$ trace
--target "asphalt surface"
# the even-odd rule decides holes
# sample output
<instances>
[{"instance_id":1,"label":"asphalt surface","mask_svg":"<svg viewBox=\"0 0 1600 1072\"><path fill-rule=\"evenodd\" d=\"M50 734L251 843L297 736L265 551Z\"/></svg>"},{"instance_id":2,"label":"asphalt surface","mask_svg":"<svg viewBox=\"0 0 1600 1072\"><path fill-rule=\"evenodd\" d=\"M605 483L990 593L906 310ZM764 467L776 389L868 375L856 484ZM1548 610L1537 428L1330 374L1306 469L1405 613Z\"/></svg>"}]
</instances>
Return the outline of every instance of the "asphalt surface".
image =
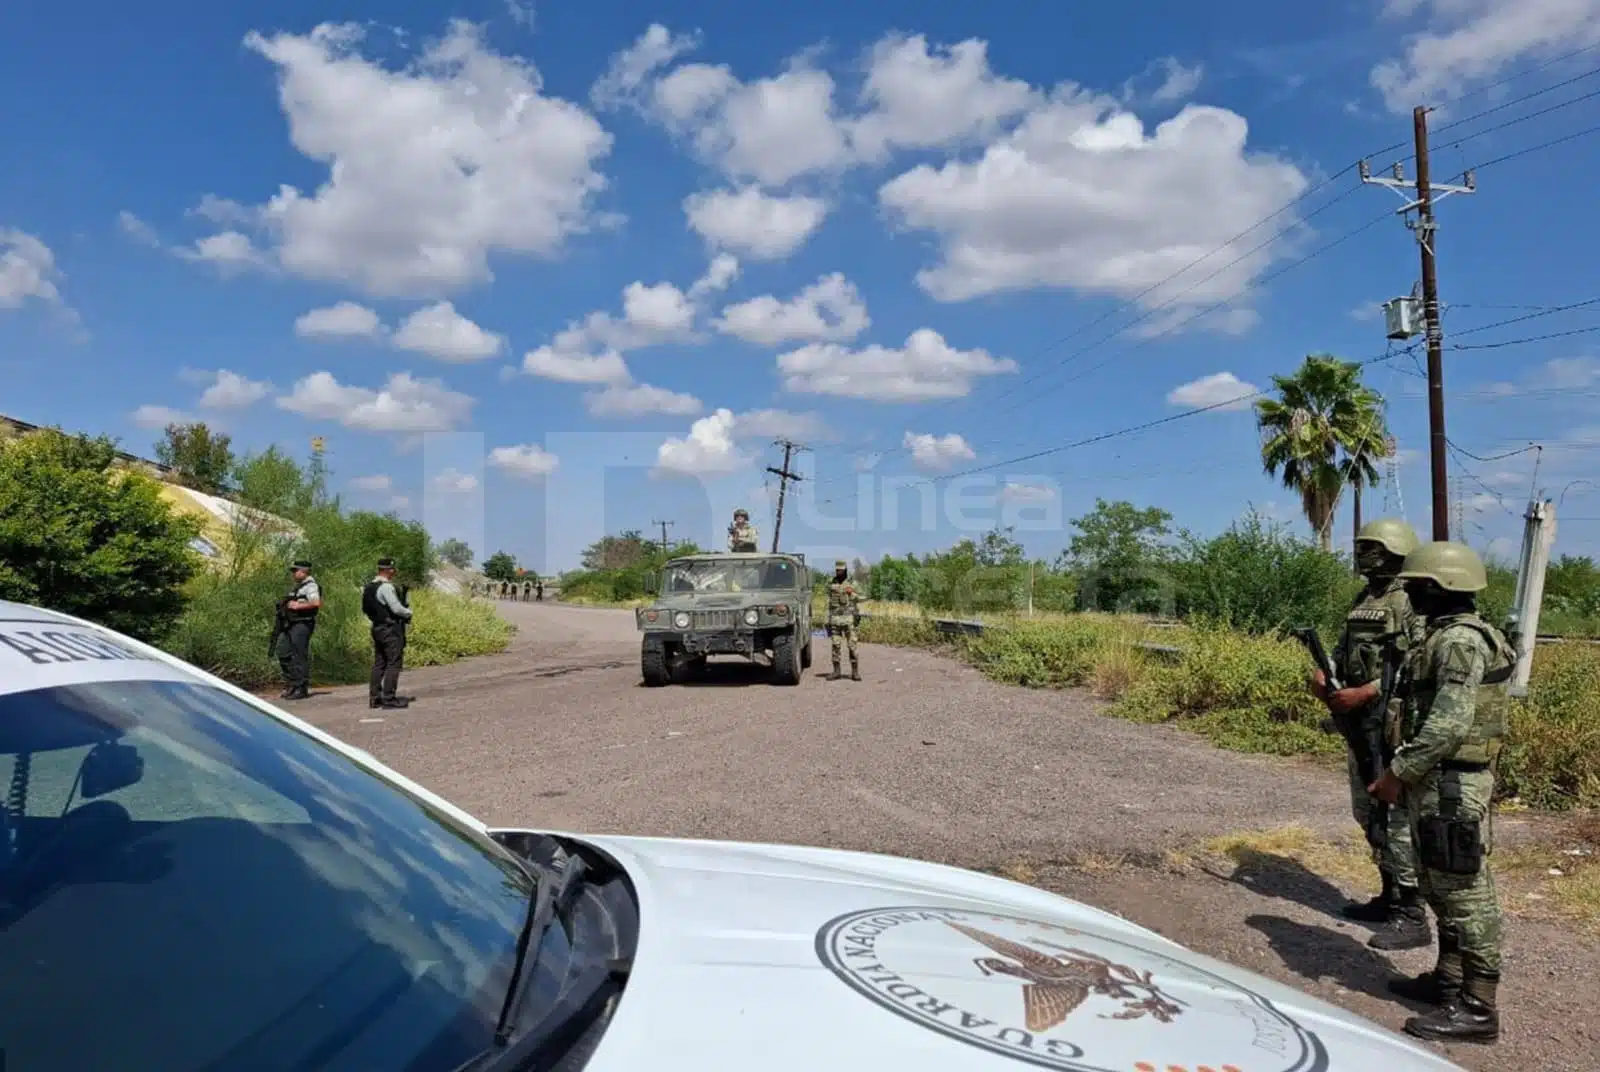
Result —
<instances>
[{"instance_id":1,"label":"asphalt surface","mask_svg":"<svg viewBox=\"0 0 1600 1072\"><path fill-rule=\"evenodd\" d=\"M1253 876L1170 875L1145 865L1087 872L1073 862L1085 854L1130 854L1144 861L1205 836L1298 823L1331 837L1352 830L1343 776L1310 764L1223 752L1182 731L1106 718L1087 694L1004 687L955 662L921 651L862 646L862 683L823 681L829 661L826 639L816 639L814 664L798 687L771 685L763 667L720 659L702 684L643 687L632 613L545 604L500 603L520 630L506 653L404 674L400 690L417 701L404 711L370 711L363 688L320 690L293 710L493 823L569 831L802 843L883 852L990 870L1029 860L1039 883L1115 911L1194 948L1299 986L1397 1029L1412 1011L1384 995L1385 978L1431 965L1428 949L1385 958L1365 948L1366 931L1335 916L1346 891L1288 866ZM1516 921L1510 927L1504 985L1505 1036L1497 1048L1455 1047L1449 1055L1467 1068L1593 1069L1600 1044L1600 947L1557 925Z\"/></svg>"}]
</instances>

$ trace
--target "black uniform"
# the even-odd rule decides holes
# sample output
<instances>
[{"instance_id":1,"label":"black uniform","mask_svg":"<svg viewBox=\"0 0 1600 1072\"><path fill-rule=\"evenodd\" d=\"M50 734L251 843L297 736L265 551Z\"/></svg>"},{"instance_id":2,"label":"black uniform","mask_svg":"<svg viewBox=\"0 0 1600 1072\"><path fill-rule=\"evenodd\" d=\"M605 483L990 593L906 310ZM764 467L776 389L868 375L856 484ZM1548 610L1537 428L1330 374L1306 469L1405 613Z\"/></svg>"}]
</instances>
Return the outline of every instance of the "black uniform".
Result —
<instances>
[{"instance_id":1,"label":"black uniform","mask_svg":"<svg viewBox=\"0 0 1600 1072\"><path fill-rule=\"evenodd\" d=\"M397 704L396 692L399 676L403 668L403 655L406 642L406 625L410 617L410 609L403 589L398 588L390 581L380 577L368 582L363 588L362 601L363 611L370 620L374 655L369 684L369 704L374 707ZM399 613L383 599L384 589L393 595L403 613Z\"/></svg>"},{"instance_id":2,"label":"black uniform","mask_svg":"<svg viewBox=\"0 0 1600 1072\"><path fill-rule=\"evenodd\" d=\"M317 619L318 609L294 610L284 609L284 627L278 638L275 651L285 682L284 698L304 697L309 693L310 671L310 646ZM320 600L320 591L315 578L308 576L298 583L288 596L289 601Z\"/></svg>"}]
</instances>

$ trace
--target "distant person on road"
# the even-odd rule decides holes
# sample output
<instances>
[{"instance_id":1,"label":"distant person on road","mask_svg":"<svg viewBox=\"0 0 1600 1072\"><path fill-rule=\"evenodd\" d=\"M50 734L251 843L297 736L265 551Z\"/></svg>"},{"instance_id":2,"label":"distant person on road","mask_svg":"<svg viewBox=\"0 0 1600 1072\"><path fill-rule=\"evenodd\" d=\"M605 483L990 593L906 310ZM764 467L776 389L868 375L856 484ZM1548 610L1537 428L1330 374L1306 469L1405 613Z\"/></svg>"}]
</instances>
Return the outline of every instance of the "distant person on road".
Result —
<instances>
[{"instance_id":1,"label":"distant person on road","mask_svg":"<svg viewBox=\"0 0 1600 1072\"><path fill-rule=\"evenodd\" d=\"M1406 557L1419 543L1413 528L1401 519L1383 518L1368 523L1356 534L1356 562L1367 584L1348 613L1332 660L1345 689L1329 696L1319 674L1314 684L1334 716L1354 718L1380 728L1391 750L1399 745L1403 702L1393 697L1386 710L1378 710L1377 691L1365 687L1381 680L1385 658L1394 658L1420 636L1423 622L1415 613L1398 574ZM1431 941L1406 809L1389 808L1384 848L1373 855L1381 877L1381 892L1370 901L1346 906L1341 913L1352 920L1384 924L1368 943L1373 948L1389 951L1426 947ZM1365 833L1372 804L1367 781L1353 750L1346 750L1353 817Z\"/></svg>"},{"instance_id":2,"label":"distant person on road","mask_svg":"<svg viewBox=\"0 0 1600 1072\"><path fill-rule=\"evenodd\" d=\"M406 642L406 628L413 616L404 592L393 583L396 571L392 557L378 559L376 576L362 588L362 610L371 623L371 636L374 652L369 685L369 708L406 708L410 701L396 695L399 676L403 667L403 655Z\"/></svg>"},{"instance_id":3,"label":"distant person on road","mask_svg":"<svg viewBox=\"0 0 1600 1072\"><path fill-rule=\"evenodd\" d=\"M1421 886L1438 926L1438 958L1434 969L1416 978L1392 980L1389 989L1399 996L1436 1005L1434 1012L1405 1021L1406 1032L1428 1040L1492 1042L1499 1038L1497 992L1501 968L1502 916L1488 859L1493 849L1492 810L1497 764L1506 737L1509 700L1506 688L1517 658L1505 635L1477 615L1476 598L1488 586L1484 566L1475 552L1459 543L1437 542L1422 545L1407 556L1399 575L1425 625L1422 641L1409 649L1399 683L1406 700L1401 744L1385 773L1369 788L1381 801L1406 803L1421 868Z\"/></svg>"},{"instance_id":4,"label":"distant person on road","mask_svg":"<svg viewBox=\"0 0 1600 1072\"><path fill-rule=\"evenodd\" d=\"M310 671L310 646L321 604L320 587L311 573L311 562L302 559L294 561L290 568L294 586L282 603L283 626L274 647L286 685L279 698L287 700L305 699L309 696Z\"/></svg>"},{"instance_id":5,"label":"distant person on road","mask_svg":"<svg viewBox=\"0 0 1600 1072\"><path fill-rule=\"evenodd\" d=\"M731 552L757 552L758 532L750 522L748 512L743 507L734 510L733 521L728 530L728 547Z\"/></svg>"},{"instance_id":6,"label":"distant person on road","mask_svg":"<svg viewBox=\"0 0 1600 1072\"><path fill-rule=\"evenodd\" d=\"M544 595L544 585L541 577L535 583L536 601L543 601Z\"/></svg>"},{"instance_id":7,"label":"distant person on road","mask_svg":"<svg viewBox=\"0 0 1600 1072\"><path fill-rule=\"evenodd\" d=\"M860 619L859 596L855 583L848 579L848 566L844 560L836 560L835 573L827 593L827 631L830 638L832 669L828 681L842 679L841 666L842 647L848 646L852 681L861 681L857 647L857 628Z\"/></svg>"}]
</instances>

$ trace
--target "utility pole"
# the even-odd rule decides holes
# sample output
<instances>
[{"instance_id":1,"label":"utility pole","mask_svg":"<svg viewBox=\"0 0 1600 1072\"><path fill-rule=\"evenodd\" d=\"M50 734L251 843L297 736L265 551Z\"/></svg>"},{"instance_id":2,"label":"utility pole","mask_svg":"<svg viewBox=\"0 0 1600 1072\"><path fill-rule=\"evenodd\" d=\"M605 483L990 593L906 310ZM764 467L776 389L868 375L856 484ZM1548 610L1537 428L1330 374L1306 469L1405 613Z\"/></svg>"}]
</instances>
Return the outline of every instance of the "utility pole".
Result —
<instances>
[{"instance_id":1,"label":"utility pole","mask_svg":"<svg viewBox=\"0 0 1600 1072\"><path fill-rule=\"evenodd\" d=\"M669 545L667 533L667 529L675 524L675 521L665 520L652 520L651 524L654 526L660 526L661 532L661 547L664 555L669 554Z\"/></svg>"},{"instance_id":2,"label":"utility pole","mask_svg":"<svg viewBox=\"0 0 1600 1072\"><path fill-rule=\"evenodd\" d=\"M786 497L786 491L789 481L803 481L804 477L790 470L791 457L795 453L807 449L802 445L786 439L780 439L774 442L785 450L782 468L766 467L766 471L779 477L780 483L773 534L772 552L776 553L778 549Z\"/></svg>"},{"instance_id":3,"label":"utility pole","mask_svg":"<svg viewBox=\"0 0 1600 1072\"><path fill-rule=\"evenodd\" d=\"M1414 196L1398 211L1416 234L1421 252L1421 285L1427 352L1433 540L1442 541L1450 539L1450 511L1442 359L1442 334L1437 283L1435 203L1454 193L1476 193L1475 176L1469 169L1464 176L1465 186L1432 184L1428 141L1427 108L1419 106L1413 112L1416 167L1416 180L1410 187ZM1368 161L1362 160L1359 166L1363 183L1386 186L1399 192L1407 188L1401 164L1395 163L1392 178L1372 177ZM1408 216L1413 209L1418 215L1414 222Z\"/></svg>"}]
</instances>

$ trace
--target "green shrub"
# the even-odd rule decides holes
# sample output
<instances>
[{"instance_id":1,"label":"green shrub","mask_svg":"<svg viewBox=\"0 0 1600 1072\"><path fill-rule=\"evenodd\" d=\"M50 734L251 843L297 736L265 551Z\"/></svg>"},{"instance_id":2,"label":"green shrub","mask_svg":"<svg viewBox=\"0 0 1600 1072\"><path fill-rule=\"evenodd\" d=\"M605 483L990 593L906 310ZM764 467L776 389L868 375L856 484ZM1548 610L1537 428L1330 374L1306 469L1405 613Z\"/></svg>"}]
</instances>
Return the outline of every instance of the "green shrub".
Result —
<instances>
[{"instance_id":1,"label":"green shrub","mask_svg":"<svg viewBox=\"0 0 1600 1072\"><path fill-rule=\"evenodd\" d=\"M1025 620L1000 628L989 629L968 641L967 650L972 661L989 676L1001 682L1025 686L1058 688L1086 684L1103 653L1118 638L1119 626L1087 615L1059 621L1034 622Z\"/></svg>"},{"instance_id":2,"label":"green shrub","mask_svg":"<svg viewBox=\"0 0 1600 1072\"><path fill-rule=\"evenodd\" d=\"M1502 795L1518 797L1531 806L1546 808L1600 807L1600 648L1585 644L1539 645L1526 701L1513 702L1507 747L1500 764Z\"/></svg>"},{"instance_id":3,"label":"green shrub","mask_svg":"<svg viewBox=\"0 0 1600 1072\"><path fill-rule=\"evenodd\" d=\"M174 514L155 481L134 472L112 468L117 455L111 442L45 430L0 443L0 598L41 605L91 620L140 639L159 640L170 631L183 609L182 585L199 569L199 558L189 544L201 531L197 520Z\"/></svg>"},{"instance_id":4,"label":"green shrub","mask_svg":"<svg viewBox=\"0 0 1600 1072\"><path fill-rule=\"evenodd\" d=\"M905 647L933 647L943 639L927 618L916 616L885 615L863 618L859 638L864 642ZM814 611L814 620L820 628L824 620L825 604L822 611Z\"/></svg>"},{"instance_id":5,"label":"green shrub","mask_svg":"<svg viewBox=\"0 0 1600 1072\"><path fill-rule=\"evenodd\" d=\"M497 613L492 602L464 598L430 590L421 590L411 594L410 602L415 614L415 624L408 632L405 660L408 667L444 665L463 658L489 654L503 650L514 632L514 627Z\"/></svg>"}]
</instances>

